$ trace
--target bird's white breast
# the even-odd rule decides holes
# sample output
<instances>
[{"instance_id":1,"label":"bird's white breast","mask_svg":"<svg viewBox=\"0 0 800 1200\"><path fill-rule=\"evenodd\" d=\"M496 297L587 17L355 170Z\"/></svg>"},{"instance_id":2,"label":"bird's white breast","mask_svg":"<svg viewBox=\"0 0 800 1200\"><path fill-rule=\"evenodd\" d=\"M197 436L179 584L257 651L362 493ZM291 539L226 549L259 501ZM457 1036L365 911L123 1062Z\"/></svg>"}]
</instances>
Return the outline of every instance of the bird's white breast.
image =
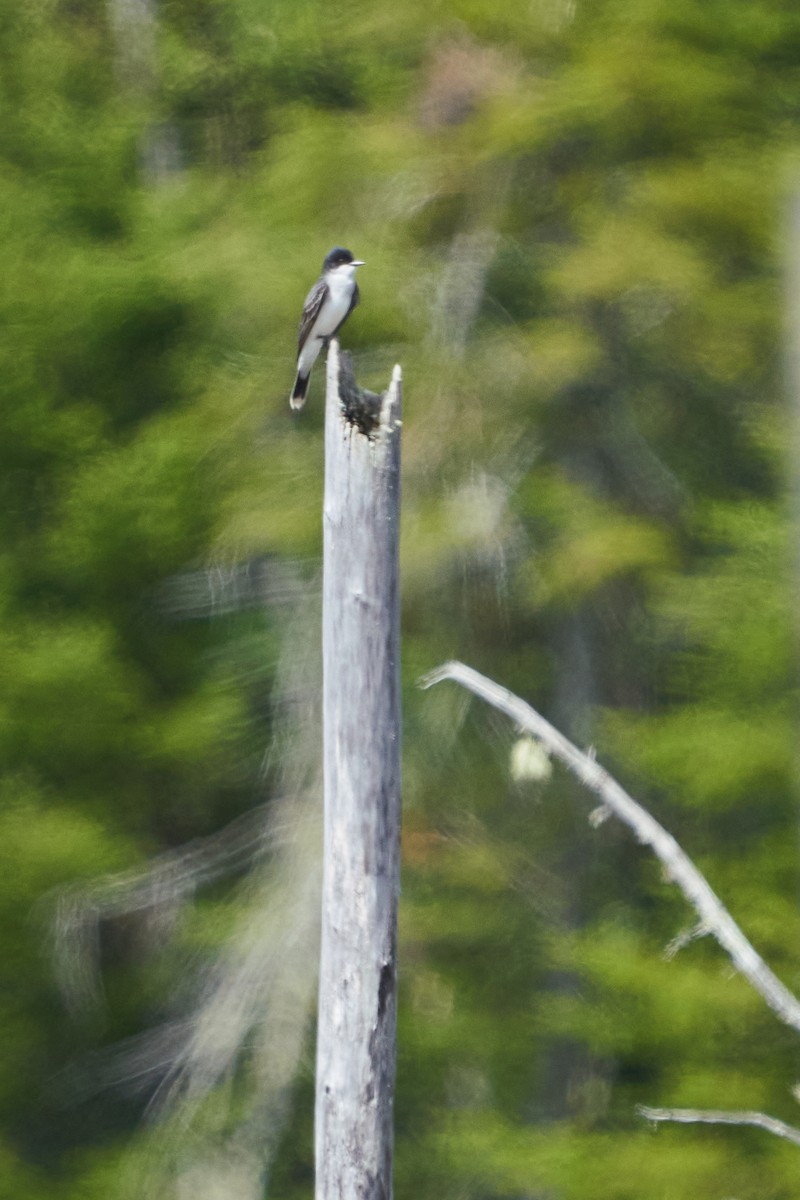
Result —
<instances>
[{"instance_id":1,"label":"bird's white breast","mask_svg":"<svg viewBox=\"0 0 800 1200\"><path fill-rule=\"evenodd\" d=\"M315 333L321 337L329 336L335 330L346 315L349 309L355 285L355 267L350 264L346 264L329 272L326 278L328 293L315 327Z\"/></svg>"}]
</instances>

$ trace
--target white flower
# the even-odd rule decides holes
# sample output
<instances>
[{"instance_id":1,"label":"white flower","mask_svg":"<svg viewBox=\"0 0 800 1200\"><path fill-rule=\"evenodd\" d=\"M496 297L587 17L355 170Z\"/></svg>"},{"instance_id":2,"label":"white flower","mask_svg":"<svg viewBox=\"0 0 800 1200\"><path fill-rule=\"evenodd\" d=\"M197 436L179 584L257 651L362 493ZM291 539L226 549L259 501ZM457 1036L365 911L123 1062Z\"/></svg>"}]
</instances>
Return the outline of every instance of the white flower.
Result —
<instances>
[{"instance_id":1,"label":"white flower","mask_svg":"<svg viewBox=\"0 0 800 1200\"><path fill-rule=\"evenodd\" d=\"M512 777L518 782L546 782L552 775L552 766L548 752L542 744L534 738L526 735L517 739L512 748L510 759L510 769Z\"/></svg>"}]
</instances>

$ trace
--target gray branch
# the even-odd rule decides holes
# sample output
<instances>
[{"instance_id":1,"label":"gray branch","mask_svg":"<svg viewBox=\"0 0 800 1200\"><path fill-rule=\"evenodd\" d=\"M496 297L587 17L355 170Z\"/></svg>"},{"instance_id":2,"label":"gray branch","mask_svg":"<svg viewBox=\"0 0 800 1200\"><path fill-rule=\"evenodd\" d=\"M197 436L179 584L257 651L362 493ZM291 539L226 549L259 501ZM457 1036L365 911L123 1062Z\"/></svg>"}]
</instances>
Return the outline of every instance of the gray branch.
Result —
<instances>
[{"instance_id":1,"label":"gray branch","mask_svg":"<svg viewBox=\"0 0 800 1200\"><path fill-rule=\"evenodd\" d=\"M666 877L679 888L697 913L704 930L713 935L730 957L735 967L750 983L782 1022L800 1032L800 1003L765 963L718 898L707 881L672 836L605 771L591 754L583 753L528 704L501 686L462 663L454 661L437 668L421 681L424 688L448 679L456 682L511 718L522 729L537 738L551 755L558 760L600 798L602 808L613 814L633 831L639 842L649 847L664 866Z\"/></svg>"},{"instance_id":2,"label":"gray branch","mask_svg":"<svg viewBox=\"0 0 800 1200\"><path fill-rule=\"evenodd\" d=\"M66 1003L73 1016L91 1013L96 1021L103 1002L99 955L99 922L138 913L148 913L152 932L162 942L173 926L178 907L192 901L198 889L245 870L261 857L284 848L290 842L294 830L288 821L267 821L268 805L258 805L217 832L155 857L145 867L111 874L91 882L77 883L57 891L52 951L56 977Z\"/></svg>"},{"instance_id":3,"label":"gray branch","mask_svg":"<svg viewBox=\"0 0 800 1200\"><path fill-rule=\"evenodd\" d=\"M653 1108L639 1105L636 1109L641 1116L653 1122L703 1123L758 1127L800 1146L800 1129L793 1127L778 1119L757 1111L741 1111L678 1109Z\"/></svg>"}]
</instances>

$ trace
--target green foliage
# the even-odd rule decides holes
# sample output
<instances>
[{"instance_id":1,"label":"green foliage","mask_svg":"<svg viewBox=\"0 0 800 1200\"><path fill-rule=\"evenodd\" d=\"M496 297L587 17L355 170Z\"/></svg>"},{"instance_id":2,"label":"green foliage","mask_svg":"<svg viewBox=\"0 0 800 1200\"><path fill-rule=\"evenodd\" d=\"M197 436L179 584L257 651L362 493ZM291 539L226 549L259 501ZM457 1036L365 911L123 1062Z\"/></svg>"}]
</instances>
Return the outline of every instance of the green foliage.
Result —
<instances>
[{"instance_id":1,"label":"green foliage","mask_svg":"<svg viewBox=\"0 0 800 1200\"><path fill-rule=\"evenodd\" d=\"M142 862L145 856L221 826L258 798L273 644L260 616L178 621L165 598L176 573L270 555L312 559L320 551L321 369L300 423L286 413L298 308L327 248L339 242L363 255L363 303L345 331L364 385L381 388L398 358L406 381L404 532L405 824L397 1145L398 1192L434 1197L791 1197L797 1153L757 1131L643 1128L636 1103L762 1108L792 1122L789 1034L772 1021L712 945L693 943L667 964L660 951L692 918L621 831L586 828L589 800L562 776L515 783L508 766L515 733L445 688L419 694L415 679L439 660L458 655L532 699L578 740L589 741L680 839L777 970L797 985L792 529L787 531L781 375L781 221L800 108L800 15L778 1L623 0L499 7L482 0L408 4L175 0L160 5L150 73L129 80L109 9L95 0L39 0L0 12L0 224L4 236L0 293L0 829L4 967L0 1025L0 1173L16 1200L135 1194L153 1146L138 1130L142 1106L113 1094L62 1105L57 1080L95 1048L145 1028L186 985L186 953L204 954L225 936L241 901L222 892L195 909L174 957L142 958L133 928L104 930L109 1028L68 1023L43 948L55 887ZM269 1188L275 1196L309 1194L311 1088L304 1078ZM232 1104L224 1091L208 1100L210 1126Z\"/></svg>"}]
</instances>

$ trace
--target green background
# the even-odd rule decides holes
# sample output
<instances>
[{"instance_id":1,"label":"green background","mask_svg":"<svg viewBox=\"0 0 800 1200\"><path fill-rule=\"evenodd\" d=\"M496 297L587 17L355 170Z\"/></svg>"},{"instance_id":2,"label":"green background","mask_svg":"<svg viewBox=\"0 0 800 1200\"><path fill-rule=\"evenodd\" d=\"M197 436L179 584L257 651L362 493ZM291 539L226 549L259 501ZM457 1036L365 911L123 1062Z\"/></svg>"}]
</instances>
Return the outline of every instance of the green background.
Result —
<instances>
[{"instance_id":1,"label":"green background","mask_svg":"<svg viewBox=\"0 0 800 1200\"><path fill-rule=\"evenodd\" d=\"M527 698L604 763L673 831L785 983L798 987L795 607L791 418L784 377L786 210L796 177L800 89L800 10L780 0L546 0L498 6L494 1L162 0L149 24L126 24L125 6L92 0L36 0L0 8L0 963L0 1194L19 1200L94 1200L166 1194L207 1143L259 1125L252 1040L183 1122L180 1095L153 1121L157 1072L139 1088L104 1083L119 1047L168 1021L187 1022L232 930L265 899L235 869L153 931L142 912L106 915L95 932L104 1003L66 1005L51 948L68 937L56 919L59 894L209 835L278 795L284 780L274 698L291 631L280 605L209 601L245 564L313 593L320 550L322 367L299 420L288 413L298 311L328 249L341 243L362 259L362 304L342 333L363 385L381 389L397 360L404 371L403 644L405 770L396 1194L418 1200L789 1200L797 1195L798 1149L755 1130L645 1125L635 1104L761 1109L796 1123L797 1037L779 1025L711 941L695 941L669 963L662 952L693 916L625 830L586 822L593 801L557 769L548 782L513 778L514 728L448 686L421 693L416 679L445 658L461 658ZM272 1135L264 1195L301 1198L312 1190L313 1048L308 1044Z\"/></svg>"}]
</instances>

